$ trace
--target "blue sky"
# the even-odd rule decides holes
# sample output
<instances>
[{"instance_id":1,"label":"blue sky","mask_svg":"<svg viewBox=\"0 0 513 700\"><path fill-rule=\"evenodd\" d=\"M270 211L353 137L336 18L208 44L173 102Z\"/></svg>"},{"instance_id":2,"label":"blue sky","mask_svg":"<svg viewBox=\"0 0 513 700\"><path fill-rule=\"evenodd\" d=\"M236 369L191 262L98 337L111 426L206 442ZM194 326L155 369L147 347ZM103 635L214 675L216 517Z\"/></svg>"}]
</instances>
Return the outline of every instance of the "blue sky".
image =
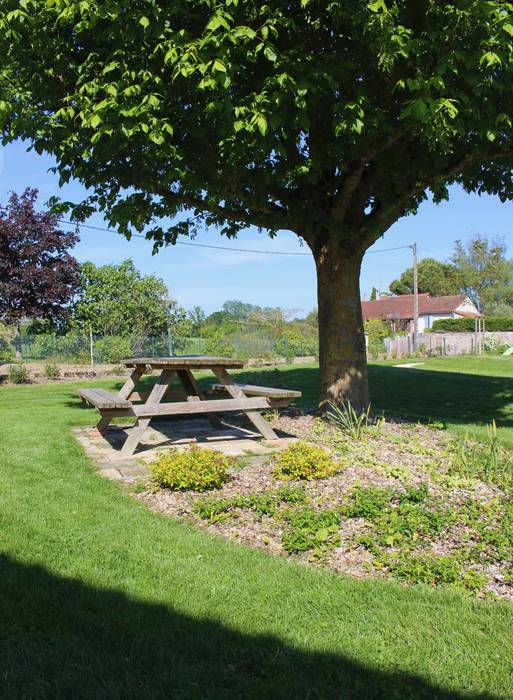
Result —
<instances>
[{"instance_id":1,"label":"blue sky","mask_svg":"<svg viewBox=\"0 0 513 700\"><path fill-rule=\"evenodd\" d=\"M296 311L298 316L305 314L316 305L315 267L311 256L294 256L258 254L180 246L167 247L153 257L150 243L136 237L129 241L114 233L100 232L81 228L81 243L72 251L79 261L89 260L99 265L119 262L131 256L142 273L155 273L165 280L174 298L187 309L200 304L208 313L220 308L226 299L236 299L264 306L277 306ZM444 260L451 256L455 239L465 240L476 233L492 236L504 236L509 245L509 254L513 254L513 203L502 204L496 197L468 195L455 186L451 191L450 201L437 205L427 202L422 205L417 215L400 220L368 252L364 260L362 275L362 293L369 295L372 285L383 291L411 262L411 251L406 249L388 252L377 251L418 242L419 258L432 257ZM53 163L49 157L26 152L25 144L15 143L0 149L0 202L5 203L8 191L20 192L27 186L37 187L40 192L40 205L52 195L78 200L85 192L78 183L71 183L60 191L57 177L48 171ZM240 233L237 241L229 241L210 228L198 236L193 242L266 251L307 252L293 233L282 232L273 240L253 228ZM103 218L98 214L87 223L105 227Z\"/></svg>"}]
</instances>

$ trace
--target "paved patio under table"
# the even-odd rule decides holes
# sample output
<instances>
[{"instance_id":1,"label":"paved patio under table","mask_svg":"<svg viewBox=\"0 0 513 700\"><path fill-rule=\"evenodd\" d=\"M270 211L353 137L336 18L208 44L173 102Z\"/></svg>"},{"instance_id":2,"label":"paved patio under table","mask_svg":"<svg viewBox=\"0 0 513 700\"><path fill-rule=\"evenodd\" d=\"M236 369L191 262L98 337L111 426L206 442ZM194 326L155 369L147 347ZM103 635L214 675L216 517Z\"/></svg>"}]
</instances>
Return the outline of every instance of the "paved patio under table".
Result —
<instances>
[{"instance_id":1,"label":"paved patio under table","mask_svg":"<svg viewBox=\"0 0 513 700\"><path fill-rule=\"evenodd\" d=\"M231 425L225 424L218 428L212 426L207 418L197 417L193 419L158 419L146 431L137 453L131 456L122 456L120 450L133 424L112 425L107 433L102 434L96 428L86 427L73 428L73 434L88 456L97 466L102 475L111 479L130 482L149 477L148 463L155 460L162 452L171 447L185 449L194 443L200 447L217 449L228 455L236 457L249 456L250 460L266 460L272 452L282 449L296 440L296 438L280 436L278 440L267 441L261 439L261 435L249 427L236 424Z\"/></svg>"}]
</instances>

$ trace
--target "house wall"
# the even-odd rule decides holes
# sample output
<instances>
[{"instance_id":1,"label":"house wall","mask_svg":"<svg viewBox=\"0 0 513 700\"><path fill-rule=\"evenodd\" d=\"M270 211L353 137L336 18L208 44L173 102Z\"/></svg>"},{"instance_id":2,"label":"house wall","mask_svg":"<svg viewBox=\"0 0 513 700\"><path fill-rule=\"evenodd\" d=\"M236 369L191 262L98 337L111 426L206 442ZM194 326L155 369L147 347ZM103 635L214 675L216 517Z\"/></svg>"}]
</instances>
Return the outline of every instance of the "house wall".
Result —
<instances>
[{"instance_id":1,"label":"house wall","mask_svg":"<svg viewBox=\"0 0 513 700\"><path fill-rule=\"evenodd\" d=\"M426 314L419 316L419 332L423 332L427 329L430 329L434 321L439 319L456 318L458 314L452 313L448 314Z\"/></svg>"}]
</instances>

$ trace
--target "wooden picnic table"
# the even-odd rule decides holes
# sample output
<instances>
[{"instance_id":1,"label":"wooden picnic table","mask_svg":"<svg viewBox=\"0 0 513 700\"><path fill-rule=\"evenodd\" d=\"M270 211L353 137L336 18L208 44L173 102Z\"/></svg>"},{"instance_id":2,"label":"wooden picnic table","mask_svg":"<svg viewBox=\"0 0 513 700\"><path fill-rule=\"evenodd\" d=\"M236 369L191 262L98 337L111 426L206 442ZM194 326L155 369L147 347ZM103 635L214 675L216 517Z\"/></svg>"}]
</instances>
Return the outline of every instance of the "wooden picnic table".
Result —
<instances>
[{"instance_id":1,"label":"wooden picnic table","mask_svg":"<svg viewBox=\"0 0 513 700\"><path fill-rule=\"evenodd\" d=\"M205 414L213 426L218 427L222 424L217 414L223 412L243 412L262 436L267 439L277 439L276 435L261 413L265 408L287 406L293 399L301 396L300 392L276 388L237 384L229 374L227 369L241 369L244 365L243 361L229 358L202 356L177 356L160 358L138 358L123 361L123 365L133 370L118 394L102 389L80 389L78 393L85 402L97 408L101 415L98 430L104 435L113 417L132 416L138 418L120 452L127 456L133 454L152 418L166 416L182 416L194 414ZM194 377L193 371L210 370L218 380L207 396ZM137 385L141 378L154 370L161 371L150 393L137 391ZM171 387L177 379L181 390L175 392ZM229 398L216 398L214 394L227 394Z\"/></svg>"}]
</instances>

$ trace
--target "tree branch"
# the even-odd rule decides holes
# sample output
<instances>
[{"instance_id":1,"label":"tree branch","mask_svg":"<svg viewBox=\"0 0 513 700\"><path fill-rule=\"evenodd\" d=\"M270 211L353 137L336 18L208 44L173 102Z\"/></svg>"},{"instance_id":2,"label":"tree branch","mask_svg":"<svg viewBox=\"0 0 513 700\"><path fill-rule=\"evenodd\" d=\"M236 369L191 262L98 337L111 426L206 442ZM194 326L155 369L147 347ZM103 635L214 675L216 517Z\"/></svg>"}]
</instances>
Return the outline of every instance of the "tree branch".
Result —
<instances>
[{"instance_id":1,"label":"tree branch","mask_svg":"<svg viewBox=\"0 0 513 700\"><path fill-rule=\"evenodd\" d=\"M355 164L352 170L345 179L344 184L341 191L336 198L332 210L332 216L339 224L343 221L352 197L362 178L366 167L375 158L397 142L404 133L402 125L379 147L363 155Z\"/></svg>"},{"instance_id":2,"label":"tree branch","mask_svg":"<svg viewBox=\"0 0 513 700\"><path fill-rule=\"evenodd\" d=\"M409 191L405 193L389 207L383 210L377 210L368 217L365 228L369 230L369 235L366 241L366 248L373 244L395 221L403 215L409 201L434 185L438 181L442 180L446 182L459 173L477 165L496 160L513 156L513 148L506 150L502 149L486 154L471 152L465 154L445 172L436 174L423 182L416 182Z\"/></svg>"},{"instance_id":3,"label":"tree branch","mask_svg":"<svg viewBox=\"0 0 513 700\"><path fill-rule=\"evenodd\" d=\"M275 217L287 214L284 209L274 204L270 205L273 209L264 210L260 209L255 209L255 213L246 210L213 204L203 199L170 191L159 190L155 192L167 203L175 207L182 206L211 214L220 218L238 223L261 226L265 228L278 228L277 222Z\"/></svg>"}]
</instances>

